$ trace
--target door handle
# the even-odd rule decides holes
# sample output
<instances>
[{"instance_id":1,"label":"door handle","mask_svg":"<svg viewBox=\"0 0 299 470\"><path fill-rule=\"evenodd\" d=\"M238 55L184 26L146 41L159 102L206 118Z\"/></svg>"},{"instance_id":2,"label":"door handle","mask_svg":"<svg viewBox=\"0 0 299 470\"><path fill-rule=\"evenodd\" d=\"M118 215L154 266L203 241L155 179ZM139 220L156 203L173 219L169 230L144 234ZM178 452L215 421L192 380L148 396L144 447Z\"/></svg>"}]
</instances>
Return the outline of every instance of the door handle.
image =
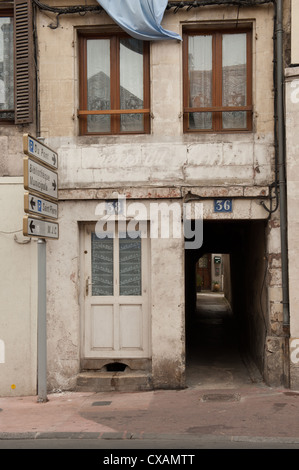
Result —
<instances>
[{"instance_id":1,"label":"door handle","mask_svg":"<svg viewBox=\"0 0 299 470\"><path fill-rule=\"evenodd\" d=\"M90 284L89 279L91 278L87 277L85 285L85 293L87 297L89 293L89 285L91 285L91 282Z\"/></svg>"}]
</instances>

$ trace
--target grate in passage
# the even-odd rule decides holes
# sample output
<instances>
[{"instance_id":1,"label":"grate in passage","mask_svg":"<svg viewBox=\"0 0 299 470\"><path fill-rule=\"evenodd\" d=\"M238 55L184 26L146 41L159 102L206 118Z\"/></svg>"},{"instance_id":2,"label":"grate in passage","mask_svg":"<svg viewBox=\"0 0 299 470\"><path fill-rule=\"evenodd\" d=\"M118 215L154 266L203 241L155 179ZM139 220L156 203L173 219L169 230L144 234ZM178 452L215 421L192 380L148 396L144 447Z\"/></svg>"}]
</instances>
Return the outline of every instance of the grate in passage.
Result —
<instances>
[{"instance_id":1,"label":"grate in passage","mask_svg":"<svg viewBox=\"0 0 299 470\"><path fill-rule=\"evenodd\" d=\"M240 401L241 396L239 394L235 393L231 394L215 393L208 393L210 394L205 394L200 397L201 401L208 402L206 401L212 402L210 401L219 402L231 402Z\"/></svg>"},{"instance_id":2,"label":"grate in passage","mask_svg":"<svg viewBox=\"0 0 299 470\"><path fill-rule=\"evenodd\" d=\"M98 402L94 402L93 401L92 406L107 406L111 404L113 402L109 401L96 401Z\"/></svg>"}]
</instances>

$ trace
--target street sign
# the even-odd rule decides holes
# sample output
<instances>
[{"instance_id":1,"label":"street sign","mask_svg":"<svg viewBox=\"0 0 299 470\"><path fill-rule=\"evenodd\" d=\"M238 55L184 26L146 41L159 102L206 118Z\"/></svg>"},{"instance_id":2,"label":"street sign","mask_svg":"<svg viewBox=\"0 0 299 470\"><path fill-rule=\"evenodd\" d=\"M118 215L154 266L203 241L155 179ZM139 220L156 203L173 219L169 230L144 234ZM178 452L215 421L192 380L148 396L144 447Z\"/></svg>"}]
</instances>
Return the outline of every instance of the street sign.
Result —
<instances>
[{"instance_id":1,"label":"street sign","mask_svg":"<svg viewBox=\"0 0 299 470\"><path fill-rule=\"evenodd\" d=\"M28 216L24 216L23 221L23 235L26 236L33 237L44 238L59 239L59 225L58 223L43 219L40 219Z\"/></svg>"},{"instance_id":2,"label":"street sign","mask_svg":"<svg viewBox=\"0 0 299 470\"><path fill-rule=\"evenodd\" d=\"M24 193L24 209L26 213L34 214L53 219L58 219L58 204L54 202L45 199L34 195L29 193Z\"/></svg>"},{"instance_id":3,"label":"street sign","mask_svg":"<svg viewBox=\"0 0 299 470\"><path fill-rule=\"evenodd\" d=\"M23 149L24 153L28 156L36 159L54 169L58 169L58 154L40 141L37 140L28 134L23 134Z\"/></svg>"},{"instance_id":4,"label":"street sign","mask_svg":"<svg viewBox=\"0 0 299 470\"><path fill-rule=\"evenodd\" d=\"M31 190L36 192L41 195L47 196L56 200L58 200L58 177L57 173L27 157L24 157L24 188L27 190Z\"/></svg>"},{"instance_id":5,"label":"street sign","mask_svg":"<svg viewBox=\"0 0 299 470\"><path fill-rule=\"evenodd\" d=\"M57 173L58 163L58 154L40 141L27 134L23 134L23 150L26 155L23 160L24 170L24 189L30 192L24 194L24 209L26 213L40 216L41 218L32 217L26 214L23 218L23 236L36 237L40 239L38 242L42 242L44 238L59 239L59 224L48 219L58 219L58 204L54 201L58 201L58 177Z\"/></svg>"}]
</instances>

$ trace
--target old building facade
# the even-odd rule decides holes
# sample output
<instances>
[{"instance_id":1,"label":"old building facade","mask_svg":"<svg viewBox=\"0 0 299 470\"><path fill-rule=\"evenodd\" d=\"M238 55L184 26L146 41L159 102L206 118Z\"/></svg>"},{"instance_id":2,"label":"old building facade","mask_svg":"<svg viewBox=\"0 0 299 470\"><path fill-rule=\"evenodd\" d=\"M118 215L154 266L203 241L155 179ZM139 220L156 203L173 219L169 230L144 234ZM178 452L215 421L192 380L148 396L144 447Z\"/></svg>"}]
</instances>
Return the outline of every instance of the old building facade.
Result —
<instances>
[{"instance_id":1,"label":"old building facade","mask_svg":"<svg viewBox=\"0 0 299 470\"><path fill-rule=\"evenodd\" d=\"M188 327L196 290L196 263L207 253L228 255L230 262L230 296L234 313L238 320L238 334L267 384L297 387L299 378L296 355L299 321L296 312L296 139L297 67L299 62L293 23L299 14L291 1L205 2L169 2L162 19L163 28L175 35L162 40L143 41L125 33L96 0L88 0L84 6L77 0L18 1L1 3L0 18L5 26L15 24L14 35L23 27L15 15L23 10L28 22L28 97L31 106L22 122L18 120L18 76L15 83L15 109L7 100L11 94L5 80L0 128L0 201L4 217L0 236L3 266L1 299L2 311L0 336L2 351L0 395L36 393L37 309L36 239L22 235L23 203L23 134L41 137L59 155L59 240L47 240L47 377L49 390L82 388L111 389L112 368L126 366L124 374L128 388L179 388L185 386ZM292 256L288 258L284 207L281 202L285 186L279 158L284 158L284 133L286 137L289 243ZM6 26L2 30L2 74L9 73L4 44ZM284 92L284 80L280 81L279 72L286 76L286 113L281 115L279 108ZM21 47L19 59L24 61Z\"/></svg>"}]
</instances>

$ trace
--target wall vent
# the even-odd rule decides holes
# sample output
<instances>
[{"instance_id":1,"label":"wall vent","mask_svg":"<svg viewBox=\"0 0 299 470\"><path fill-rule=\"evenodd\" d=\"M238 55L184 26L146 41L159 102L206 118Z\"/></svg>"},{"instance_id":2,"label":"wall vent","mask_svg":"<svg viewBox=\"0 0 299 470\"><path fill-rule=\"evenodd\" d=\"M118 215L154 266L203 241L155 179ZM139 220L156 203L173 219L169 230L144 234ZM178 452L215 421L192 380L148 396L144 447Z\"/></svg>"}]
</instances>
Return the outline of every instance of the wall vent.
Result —
<instances>
[{"instance_id":1,"label":"wall vent","mask_svg":"<svg viewBox=\"0 0 299 470\"><path fill-rule=\"evenodd\" d=\"M126 364L125 364L118 362L112 362L114 363L110 363L105 366L107 372L121 372L125 371L126 367L127 367Z\"/></svg>"}]
</instances>

